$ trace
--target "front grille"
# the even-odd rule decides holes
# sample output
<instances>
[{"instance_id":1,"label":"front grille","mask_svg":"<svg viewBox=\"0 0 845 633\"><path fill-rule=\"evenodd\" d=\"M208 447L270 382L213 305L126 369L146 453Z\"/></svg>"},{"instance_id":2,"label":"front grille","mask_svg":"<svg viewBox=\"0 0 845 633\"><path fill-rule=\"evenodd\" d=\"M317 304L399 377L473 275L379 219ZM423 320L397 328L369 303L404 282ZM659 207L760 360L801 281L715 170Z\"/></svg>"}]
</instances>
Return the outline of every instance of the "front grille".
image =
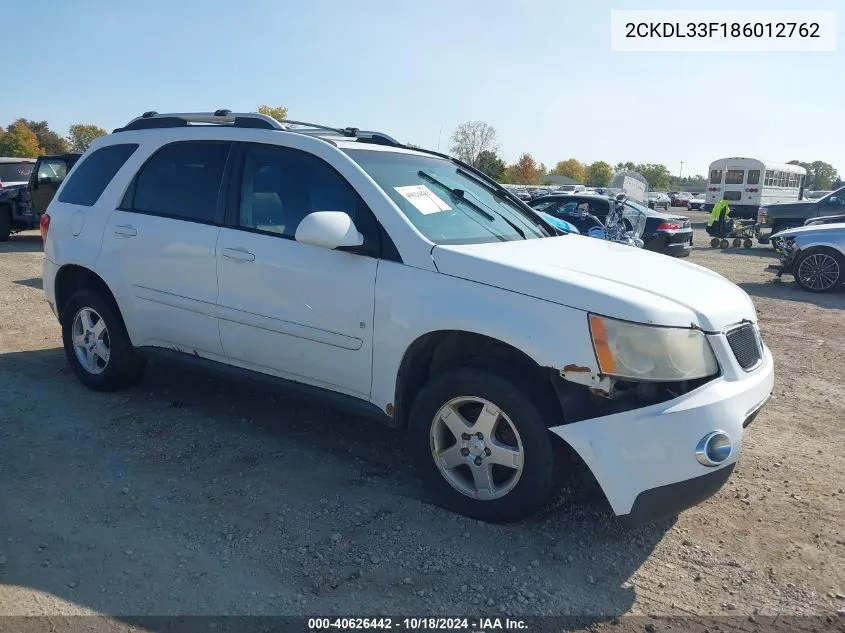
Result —
<instances>
[{"instance_id":1,"label":"front grille","mask_svg":"<svg viewBox=\"0 0 845 633\"><path fill-rule=\"evenodd\" d=\"M744 370L748 371L755 367L762 359L762 354L761 345L755 329L752 324L745 324L726 332L727 339L737 361Z\"/></svg>"}]
</instances>

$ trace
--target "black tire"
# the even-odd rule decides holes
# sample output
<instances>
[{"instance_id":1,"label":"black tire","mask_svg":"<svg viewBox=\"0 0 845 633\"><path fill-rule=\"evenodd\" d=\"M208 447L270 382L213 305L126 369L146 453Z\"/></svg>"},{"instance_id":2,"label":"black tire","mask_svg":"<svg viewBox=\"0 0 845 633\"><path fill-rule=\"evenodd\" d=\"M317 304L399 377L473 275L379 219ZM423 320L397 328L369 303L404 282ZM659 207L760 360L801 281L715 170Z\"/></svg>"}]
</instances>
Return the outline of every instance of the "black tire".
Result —
<instances>
[{"instance_id":1,"label":"black tire","mask_svg":"<svg viewBox=\"0 0 845 633\"><path fill-rule=\"evenodd\" d=\"M809 249L799 254L792 266L793 275L797 284L806 291L817 293L827 293L840 288L845 280L845 258L832 249L821 247ZM819 276L814 279L810 274L812 270L820 271L824 270L824 274Z\"/></svg>"},{"instance_id":2,"label":"black tire","mask_svg":"<svg viewBox=\"0 0 845 633\"><path fill-rule=\"evenodd\" d=\"M68 362L78 379L87 387L94 390L106 392L118 390L136 384L142 377L146 363L144 359L135 354L133 347L123 324L109 301L90 289L82 289L72 295L63 310L61 319L63 344ZM94 361L98 364L102 362L103 367L98 369L99 373L93 373L87 369L80 360L73 342L74 334L73 330L76 317L85 309L91 311L104 322L109 356L106 361Z\"/></svg>"},{"instance_id":3,"label":"black tire","mask_svg":"<svg viewBox=\"0 0 845 633\"><path fill-rule=\"evenodd\" d=\"M734 238L732 242L732 246L736 248L740 247L742 245L742 241L741 238Z\"/></svg>"},{"instance_id":4,"label":"black tire","mask_svg":"<svg viewBox=\"0 0 845 633\"><path fill-rule=\"evenodd\" d=\"M552 404L530 386L520 386L518 380L484 369L464 367L437 374L426 384L415 398L410 414L408 431L411 451L424 484L437 503L450 510L476 519L494 523L503 523L521 520L534 514L547 504L555 488L555 463L552 439L546 425ZM463 396L482 398L500 408L514 426L522 443L522 471L512 488L503 496L487 500L476 499L458 490L441 472L433 456L432 427L441 408L454 399ZM471 467L468 461L465 466L467 474ZM502 418L498 425L507 423Z\"/></svg>"},{"instance_id":5,"label":"black tire","mask_svg":"<svg viewBox=\"0 0 845 633\"><path fill-rule=\"evenodd\" d=\"M749 249L753 247L753 242L750 238L745 238L743 241L743 245L745 249Z\"/></svg>"},{"instance_id":6,"label":"black tire","mask_svg":"<svg viewBox=\"0 0 845 633\"><path fill-rule=\"evenodd\" d=\"M722 239L720 242L720 247L723 249L725 249L729 247L729 241L726 239Z\"/></svg>"},{"instance_id":7,"label":"black tire","mask_svg":"<svg viewBox=\"0 0 845 633\"><path fill-rule=\"evenodd\" d=\"M710 242L711 249L712 248L716 248L718 247L720 243L720 239L716 237L713 237Z\"/></svg>"},{"instance_id":8,"label":"black tire","mask_svg":"<svg viewBox=\"0 0 845 633\"><path fill-rule=\"evenodd\" d=\"M8 240L11 234L11 216L7 209L7 208L0 207L0 242L4 242Z\"/></svg>"}]
</instances>

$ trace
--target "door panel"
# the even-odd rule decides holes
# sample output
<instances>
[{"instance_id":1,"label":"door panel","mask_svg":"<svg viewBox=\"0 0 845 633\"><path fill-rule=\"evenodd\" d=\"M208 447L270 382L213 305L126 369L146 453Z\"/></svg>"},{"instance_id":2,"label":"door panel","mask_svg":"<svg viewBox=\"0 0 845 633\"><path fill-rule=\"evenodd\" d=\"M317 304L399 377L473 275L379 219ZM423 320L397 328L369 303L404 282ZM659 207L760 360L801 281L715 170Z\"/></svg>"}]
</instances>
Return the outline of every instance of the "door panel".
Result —
<instances>
[{"instance_id":1,"label":"door panel","mask_svg":"<svg viewBox=\"0 0 845 633\"><path fill-rule=\"evenodd\" d=\"M219 298L220 334L224 351L233 364L364 397L369 397L371 380L374 292L378 260L370 257L305 245L283 237L223 227L219 238L217 264L220 293Z\"/></svg>"},{"instance_id":2,"label":"door panel","mask_svg":"<svg viewBox=\"0 0 845 633\"><path fill-rule=\"evenodd\" d=\"M216 226L119 210L113 212L106 225L98 267L107 276L106 281L115 293L123 309L134 345L173 346L182 351L220 360L223 356L215 311L217 297L216 246L220 228Z\"/></svg>"}]
</instances>

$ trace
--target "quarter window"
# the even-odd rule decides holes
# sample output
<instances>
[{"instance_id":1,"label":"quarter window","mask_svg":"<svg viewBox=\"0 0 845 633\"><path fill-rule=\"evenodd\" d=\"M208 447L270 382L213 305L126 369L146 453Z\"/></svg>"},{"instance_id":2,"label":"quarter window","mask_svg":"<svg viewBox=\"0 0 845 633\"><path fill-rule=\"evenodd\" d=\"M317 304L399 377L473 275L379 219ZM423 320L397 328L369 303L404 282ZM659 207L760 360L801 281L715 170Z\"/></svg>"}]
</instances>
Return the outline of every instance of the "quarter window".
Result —
<instances>
[{"instance_id":1,"label":"quarter window","mask_svg":"<svg viewBox=\"0 0 845 633\"><path fill-rule=\"evenodd\" d=\"M137 176L131 210L138 212L212 224L216 216L219 193L230 144L223 142L180 142L163 147L146 163Z\"/></svg>"},{"instance_id":2,"label":"quarter window","mask_svg":"<svg viewBox=\"0 0 845 633\"><path fill-rule=\"evenodd\" d=\"M738 185L743 184L745 171L743 170L732 170L730 169L726 171L725 178L725 185Z\"/></svg>"},{"instance_id":3,"label":"quarter window","mask_svg":"<svg viewBox=\"0 0 845 633\"><path fill-rule=\"evenodd\" d=\"M88 206L93 206L116 174L138 147L138 144L116 144L100 148L92 153L79 164L73 172L69 180L65 183L59 198L59 202Z\"/></svg>"},{"instance_id":4,"label":"quarter window","mask_svg":"<svg viewBox=\"0 0 845 633\"><path fill-rule=\"evenodd\" d=\"M760 176L760 170L748 170L747 184L751 185L755 185L759 184Z\"/></svg>"},{"instance_id":5,"label":"quarter window","mask_svg":"<svg viewBox=\"0 0 845 633\"><path fill-rule=\"evenodd\" d=\"M710 171L710 184L722 184L722 170L714 170L716 169Z\"/></svg>"}]
</instances>

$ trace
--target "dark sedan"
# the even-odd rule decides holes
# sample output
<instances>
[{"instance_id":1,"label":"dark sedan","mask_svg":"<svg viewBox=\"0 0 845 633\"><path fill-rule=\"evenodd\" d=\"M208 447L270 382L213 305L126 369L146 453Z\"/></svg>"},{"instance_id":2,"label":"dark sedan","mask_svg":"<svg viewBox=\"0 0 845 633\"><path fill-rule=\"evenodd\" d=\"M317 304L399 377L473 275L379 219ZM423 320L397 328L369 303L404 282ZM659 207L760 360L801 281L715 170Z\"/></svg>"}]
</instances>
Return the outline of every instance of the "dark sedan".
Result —
<instances>
[{"instance_id":1,"label":"dark sedan","mask_svg":"<svg viewBox=\"0 0 845 633\"><path fill-rule=\"evenodd\" d=\"M693 232L689 219L672 213L664 213L650 209L627 199L624 204L646 214L646 225L641 237L644 243L644 248L677 257L687 257L692 250ZM555 194L534 199L528 203L532 208L573 223L581 230L578 217L584 211L604 222L614 200L605 196L590 194L585 195Z\"/></svg>"}]
</instances>

